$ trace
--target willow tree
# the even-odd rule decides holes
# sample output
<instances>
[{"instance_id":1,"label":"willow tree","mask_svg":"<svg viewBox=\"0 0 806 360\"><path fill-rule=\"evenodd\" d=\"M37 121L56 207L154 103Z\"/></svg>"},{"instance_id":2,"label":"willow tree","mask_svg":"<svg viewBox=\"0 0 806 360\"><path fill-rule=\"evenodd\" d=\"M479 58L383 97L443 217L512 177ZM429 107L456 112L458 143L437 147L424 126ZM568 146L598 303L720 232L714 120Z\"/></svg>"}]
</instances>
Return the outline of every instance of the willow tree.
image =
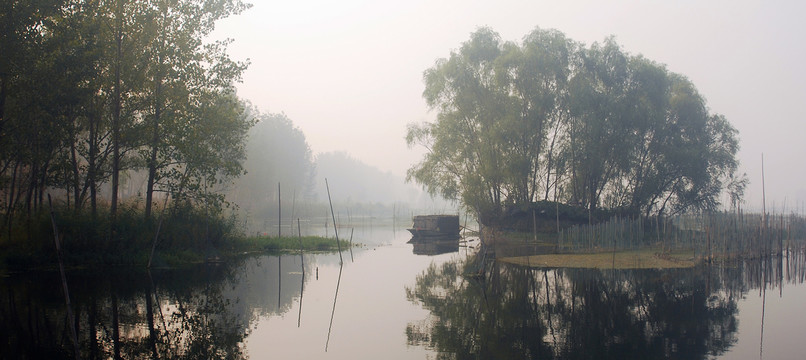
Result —
<instances>
[{"instance_id":1,"label":"willow tree","mask_svg":"<svg viewBox=\"0 0 806 360\"><path fill-rule=\"evenodd\" d=\"M669 72L662 66L639 56L632 56L624 52L611 38L603 44L595 44L583 54L580 70L571 78L570 117L567 128L568 140L564 145L566 156L569 160L569 202L583 206L594 212L598 207L619 208L633 215L665 214L682 212L693 209L715 209L721 192L735 175L738 163L735 157L738 147L737 132L723 116L709 113L705 100L685 77Z\"/></svg>"},{"instance_id":2,"label":"willow tree","mask_svg":"<svg viewBox=\"0 0 806 360\"><path fill-rule=\"evenodd\" d=\"M567 81L569 74L569 65L577 45L565 37L561 32L554 30L535 29L524 38L522 46L511 43L505 45L501 58L497 60L496 73L500 85L508 95L507 100L515 116L510 117L512 132L508 133L505 171L508 199L515 203L523 203L538 200L542 186L544 200L547 197L552 186L552 170L555 164L555 155L559 129L567 116Z\"/></svg>"},{"instance_id":3,"label":"willow tree","mask_svg":"<svg viewBox=\"0 0 806 360\"><path fill-rule=\"evenodd\" d=\"M625 168L626 155L630 145L626 140L632 130L629 122L630 118L629 97L626 93L628 81L628 58L610 38L603 44L594 44L589 48L580 50L578 65L570 80L569 110L571 114L567 125L568 140L565 153L569 163L569 202L594 211L607 187L617 179L620 169Z\"/></svg>"},{"instance_id":4,"label":"willow tree","mask_svg":"<svg viewBox=\"0 0 806 360\"><path fill-rule=\"evenodd\" d=\"M550 166L554 152L554 140L546 147L548 134L557 127L562 116L569 55L575 45L557 31L537 29L527 36L523 46L509 42L502 42L498 34L483 27L471 35L471 39L447 59L439 59L435 66L425 72L426 89L423 94L429 106L438 111L437 122L409 126L407 139L410 146L417 144L424 145L429 151L424 160L409 170L408 177L425 185L432 194L439 194L450 199L458 199L484 216L496 214L505 203L523 203L535 200L544 182L539 180L550 176L542 170Z\"/></svg>"},{"instance_id":5,"label":"willow tree","mask_svg":"<svg viewBox=\"0 0 806 360\"><path fill-rule=\"evenodd\" d=\"M471 35L471 39L462 45L458 52L452 52L450 58L438 60L435 66L425 72L424 77L426 88L423 94L429 106L439 111L437 122L410 126L407 135L408 145L421 144L430 150L423 161L408 171L408 179L415 179L426 186L430 193L438 193L449 199L460 199L466 204L479 210L499 207L504 196L504 162L502 150L511 127L501 125L511 123L516 114L508 104L507 95L496 79L495 62L502 54L502 45L499 35L488 29L481 29Z\"/></svg>"},{"instance_id":6,"label":"willow tree","mask_svg":"<svg viewBox=\"0 0 806 360\"><path fill-rule=\"evenodd\" d=\"M408 179L422 183L431 193L458 200L479 212L482 221L510 205L525 205L553 194L557 200L585 208L591 213L600 208L618 208L631 214L674 213L695 209L714 209L728 182L736 183L738 140L734 129L723 116L710 113L705 101L685 77L667 71L664 66L626 52L611 38L587 47L571 41L558 31L535 29L519 44L502 41L496 32L482 27L446 59L440 59L424 73L426 102L437 114L436 121L409 125L407 136L408 146L423 145L428 151L422 161L408 170Z\"/></svg>"}]
</instances>

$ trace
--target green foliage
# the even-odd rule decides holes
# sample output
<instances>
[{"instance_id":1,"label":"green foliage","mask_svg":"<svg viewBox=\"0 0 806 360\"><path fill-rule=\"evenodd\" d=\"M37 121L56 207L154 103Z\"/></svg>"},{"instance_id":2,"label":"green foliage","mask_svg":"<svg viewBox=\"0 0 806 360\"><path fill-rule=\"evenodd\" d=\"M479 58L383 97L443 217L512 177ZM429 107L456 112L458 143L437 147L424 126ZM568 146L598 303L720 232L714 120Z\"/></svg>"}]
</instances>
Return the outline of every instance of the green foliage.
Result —
<instances>
[{"instance_id":1,"label":"green foliage","mask_svg":"<svg viewBox=\"0 0 806 360\"><path fill-rule=\"evenodd\" d=\"M742 195L742 178L736 176L738 143L737 132L722 115L709 113L705 101L685 77L667 71L664 66L623 51L613 38L587 46L572 41L557 31L536 29L525 37L521 44L501 41L499 34L482 27L446 59L441 59L423 74L426 86L423 95L430 107L438 111L436 122L408 125L407 144L424 146L428 151L423 160L408 170L408 179L417 181L432 193L459 200L466 206L475 210L481 219L497 219L505 208L551 199L586 209L593 215L599 208L618 209L631 215L674 214L694 210L710 210L718 207L720 194L731 183L734 202Z\"/></svg>"},{"instance_id":2,"label":"green foliage","mask_svg":"<svg viewBox=\"0 0 806 360\"><path fill-rule=\"evenodd\" d=\"M167 193L176 205L170 216L192 213L192 219L182 218L183 222L199 224L199 218L218 218L226 205L220 191L243 171L246 134L255 121L244 114L244 106L234 93L234 85L248 64L231 59L225 51L231 40L206 43L205 39L212 31L217 20L239 13L249 6L238 0L215 1L187 0L151 0L147 1L46 1L33 4L16 0L0 6L0 50L0 170L0 214L0 238L16 244L16 237L42 239L35 225L45 208L46 193L63 200L74 224L65 224L67 237L81 243L104 244L98 238L111 237L110 243L138 243L142 228L153 228L155 219L135 220L136 216L149 218L155 202L154 192ZM146 189L128 189L131 195L139 192L147 195L134 212L124 206L118 209L121 178L132 183L137 171L144 171L148 179ZM211 229L205 236L213 232L214 237L229 230ZM102 207L106 200L111 202L107 214ZM87 222L98 225L90 232ZM197 237L200 231L185 229Z\"/></svg>"},{"instance_id":3,"label":"green foliage","mask_svg":"<svg viewBox=\"0 0 806 360\"><path fill-rule=\"evenodd\" d=\"M167 191L174 197L209 197L211 190L241 174L241 163L245 156L243 143L252 121L242 116L243 109L235 97L233 83L239 79L246 66L229 58L225 51L228 40L205 45L201 42L213 29L216 20L238 13L245 8L240 1L217 2L156 0L143 8L140 13L149 20L144 22L141 40L149 51L143 61L146 72L146 82L141 94L154 105L139 110L146 120L139 125L144 127L138 154L149 170L146 192L146 217L151 213L153 193L158 190Z\"/></svg>"}]
</instances>

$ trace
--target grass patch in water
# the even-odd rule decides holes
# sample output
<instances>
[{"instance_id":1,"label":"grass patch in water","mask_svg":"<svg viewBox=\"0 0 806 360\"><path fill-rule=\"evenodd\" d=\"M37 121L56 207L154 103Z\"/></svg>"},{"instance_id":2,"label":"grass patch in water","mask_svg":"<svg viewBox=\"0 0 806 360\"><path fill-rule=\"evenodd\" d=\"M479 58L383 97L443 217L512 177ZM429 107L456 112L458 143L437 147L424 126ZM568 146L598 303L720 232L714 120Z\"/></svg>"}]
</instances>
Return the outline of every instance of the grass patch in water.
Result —
<instances>
[{"instance_id":1,"label":"grass patch in water","mask_svg":"<svg viewBox=\"0 0 806 360\"><path fill-rule=\"evenodd\" d=\"M549 254L500 258L502 262L525 266L541 268L583 268L606 269L646 269L669 268L686 268L693 267L696 263L693 250L683 251L676 251L668 253L661 253L656 249L638 250L576 254Z\"/></svg>"},{"instance_id":2,"label":"grass patch in water","mask_svg":"<svg viewBox=\"0 0 806 360\"><path fill-rule=\"evenodd\" d=\"M335 238L329 238L317 236L306 236L301 239L298 237L275 237L253 236L239 239L235 241L234 247L240 251L259 251L282 252L290 252L302 250L306 252L315 251L322 251L326 252L339 250ZM342 250L348 250L350 245L349 241L340 239L339 243ZM353 243L353 246L359 246L359 244Z\"/></svg>"}]
</instances>

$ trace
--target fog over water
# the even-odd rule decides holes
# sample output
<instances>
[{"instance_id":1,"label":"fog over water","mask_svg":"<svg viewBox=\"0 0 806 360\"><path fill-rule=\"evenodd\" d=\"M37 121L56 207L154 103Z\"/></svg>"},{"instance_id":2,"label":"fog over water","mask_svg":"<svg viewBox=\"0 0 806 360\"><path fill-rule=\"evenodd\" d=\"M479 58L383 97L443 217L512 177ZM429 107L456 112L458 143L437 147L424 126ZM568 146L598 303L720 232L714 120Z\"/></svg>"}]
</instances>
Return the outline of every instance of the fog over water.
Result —
<instances>
[{"instance_id":1,"label":"fog over water","mask_svg":"<svg viewBox=\"0 0 806 360\"><path fill-rule=\"evenodd\" d=\"M490 27L508 41L518 41L536 27L557 29L572 39L589 44L613 35L627 52L642 55L688 77L707 100L711 112L722 114L739 130L741 171L747 173L749 180L745 208L761 209L761 156L764 152L767 205L792 210L806 202L806 187L800 180L806 173L802 158L806 151L806 143L801 139L806 130L806 110L801 104L806 92L806 71L799 63L806 53L806 44L800 38L806 27L800 19L806 4L793 2L723 1L642 2L550 1L440 1L379 2L350 0L333 3L328 1L254 2L253 8L219 23L213 38L234 38L229 51L234 59L252 61L238 87L239 95L266 112L284 112L305 134L314 154L341 150L370 165L400 176L423 156L424 148L407 149L404 138L407 123L435 120L436 112L429 112L421 95L423 90L422 73L438 59L446 57L482 25Z\"/></svg>"}]
</instances>

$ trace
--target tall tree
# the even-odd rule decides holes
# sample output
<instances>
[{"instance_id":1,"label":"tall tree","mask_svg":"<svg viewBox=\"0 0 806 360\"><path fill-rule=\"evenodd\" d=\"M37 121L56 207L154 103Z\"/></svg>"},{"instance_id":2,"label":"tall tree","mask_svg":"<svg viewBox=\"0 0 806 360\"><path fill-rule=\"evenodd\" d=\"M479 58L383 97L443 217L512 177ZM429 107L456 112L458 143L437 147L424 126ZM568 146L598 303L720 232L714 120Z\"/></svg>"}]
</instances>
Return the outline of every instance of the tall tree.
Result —
<instances>
[{"instance_id":1,"label":"tall tree","mask_svg":"<svg viewBox=\"0 0 806 360\"><path fill-rule=\"evenodd\" d=\"M155 0L147 4L146 16L149 26L149 60L148 75L151 89L150 95L152 110L148 117L149 135L146 143L148 151L143 153L148 171L146 194L145 217L151 216L154 190L168 169L175 164L176 144L169 142L170 136L165 135L178 131L189 131L186 126L193 123L194 109L199 103L194 100L206 94L231 92L233 82L239 80L246 65L232 60L225 54L226 41L205 45L201 40L212 31L216 20L242 12L247 6L237 0L210 2L195 0Z\"/></svg>"},{"instance_id":2,"label":"tall tree","mask_svg":"<svg viewBox=\"0 0 806 360\"><path fill-rule=\"evenodd\" d=\"M507 181L510 188L507 192L512 201L523 203L536 200L542 183L538 179L545 177L545 197L548 197L550 182L550 171L553 167L554 145L557 139L557 130L565 117L564 104L568 101L566 88L570 62L576 44L566 38L561 32L554 30L545 30L537 28L525 37L522 46L510 43L505 47L506 51L498 63L497 74L502 81L502 85L510 95L511 105L520 110L512 126L515 131L509 138L511 151L507 156L508 161L507 174L512 178ZM546 142L551 135L551 143Z\"/></svg>"},{"instance_id":3,"label":"tall tree","mask_svg":"<svg viewBox=\"0 0 806 360\"><path fill-rule=\"evenodd\" d=\"M520 110L509 106L509 95L496 76L496 60L501 56L503 45L498 34L487 28L482 28L472 34L468 42L463 43L458 52L452 52L450 58L437 61L436 65L424 73L426 88L423 95L430 108L438 110L438 120L434 123L409 126L406 142L411 146L418 144L425 146L429 152L423 161L408 171L408 179L415 179L425 185L430 193L438 193L449 199L457 199L481 212L496 211L506 197L504 181L506 163L501 153L514 129L506 125L517 121Z\"/></svg>"},{"instance_id":4,"label":"tall tree","mask_svg":"<svg viewBox=\"0 0 806 360\"><path fill-rule=\"evenodd\" d=\"M522 44L504 43L491 29L481 28L455 52L426 71L424 98L431 108L438 111L436 122L409 125L407 136L408 145L423 145L428 151L423 160L408 171L408 178L424 185L429 191L453 199L461 199L464 205L476 209L483 221L501 211L505 206L523 204L538 200L541 189L545 200L553 190L555 198L586 209L592 214L601 207L621 209L634 215L675 213L692 209L713 209L728 180L740 184L735 179L737 142L735 130L723 116L709 113L705 101L688 80L641 56L634 56L622 50L612 37L587 47L573 42L557 31L536 29L524 38Z\"/></svg>"},{"instance_id":5,"label":"tall tree","mask_svg":"<svg viewBox=\"0 0 806 360\"><path fill-rule=\"evenodd\" d=\"M47 1L35 4L22 1L9 1L0 5L0 71L0 152L2 160L0 175L3 184L5 225L10 232L14 214L18 207L23 206L29 215L40 204L45 187L48 171L57 149L62 143L59 136L62 128L55 128L51 133L42 133L38 130L53 125L63 109L52 102L59 100L59 96L48 96L48 83L56 72L51 63L58 59L52 50L55 43L50 33L59 27L58 19L62 16L63 1Z\"/></svg>"},{"instance_id":6,"label":"tall tree","mask_svg":"<svg viewBox=\"0 0 806 360\"><path fill-rule=\"evenodd\" d=\"M591 212L596 210L603 192L611 181L617 176L628 146L624 139L630 134L628 98L625 94L625 86L628 80L627 57L611 37L602 45L596 43L589 48L581 50L579 67L570 80L572 87L568 106L571 115L568 128L569 140L566 147L571 167L570 181L571 203L585 207Z\"/></svg>"},{"instance_id":7,"label":"tall tree","mask_svg":"<svg viewBox=\"0 0 806 360\"><path fill-rule=\"evenodd\" d=\"M230 40L204 44L201 40L212 31L215 21L247 7L239 1L129 1L125 0L77 1L3 2L0 6L0 118L0 189L5 227L10 231L15 211L24 209L29 215L42 204L45 192L62 188L70 206L79 211L89 202L95 215L100 186L111 181L110 211L113 221L117 212L120 180L128 171L142 168L153 169L148 197L156 190L211 197L214 189L224 180L240 174L245 132L253 123L242 115L243 107L234 95L233 82L239 80L246 64L234 61L226 54L226 46Z\"/></svg>"}]
</instances>

